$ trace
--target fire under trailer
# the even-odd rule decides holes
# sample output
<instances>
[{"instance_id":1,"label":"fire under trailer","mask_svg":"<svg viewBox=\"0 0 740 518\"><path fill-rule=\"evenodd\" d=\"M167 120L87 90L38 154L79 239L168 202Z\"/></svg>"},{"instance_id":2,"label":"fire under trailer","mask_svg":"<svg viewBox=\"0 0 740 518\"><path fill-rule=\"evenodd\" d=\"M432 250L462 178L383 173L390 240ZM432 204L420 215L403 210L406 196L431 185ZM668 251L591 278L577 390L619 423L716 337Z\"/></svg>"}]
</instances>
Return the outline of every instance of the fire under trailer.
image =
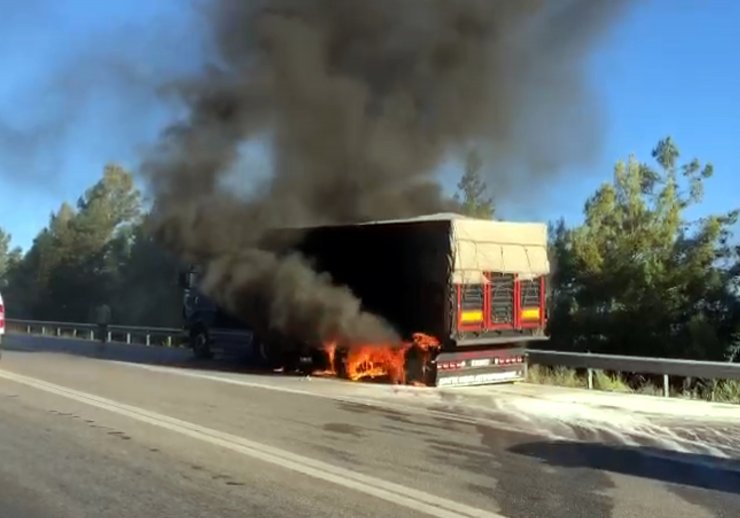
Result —
<instances>
[{"instance_id":1,"label":"fire under trailer","mask_svg":"<svg viewBox=\"0 0 740 518\"><path fill-rule=\"evenodd\" d=\"M281 230L271 235L272 243L291 243L287 246L274 246L280 253L299 252L311 260L316 270L329 273L335 284L347 286L362 302L363 309L383 317L405 338L419 332L438 338L441 347L431 355L426 355L422 366L412 360L413 348L408 351L407 379L418 379L422 373L424 384L435 386L479 385L523 380L526 376L526 347L529 342L546 340L546 284L550 271L547 249L547 228L544 223L493 221L445 213L407 219ZM298 344L272 336L268 338L249 331L248 316L243 321L225 313L198 293L191 282L186 282L186 330L197 356L207 356L227 345L251 343L251 357L269 360L278 357L283 362L306 357L306 344ZM343 356L338 349L336 356L338 362ZM314 363L319 356L308 354Z\"/></svg>"}]
</instances>

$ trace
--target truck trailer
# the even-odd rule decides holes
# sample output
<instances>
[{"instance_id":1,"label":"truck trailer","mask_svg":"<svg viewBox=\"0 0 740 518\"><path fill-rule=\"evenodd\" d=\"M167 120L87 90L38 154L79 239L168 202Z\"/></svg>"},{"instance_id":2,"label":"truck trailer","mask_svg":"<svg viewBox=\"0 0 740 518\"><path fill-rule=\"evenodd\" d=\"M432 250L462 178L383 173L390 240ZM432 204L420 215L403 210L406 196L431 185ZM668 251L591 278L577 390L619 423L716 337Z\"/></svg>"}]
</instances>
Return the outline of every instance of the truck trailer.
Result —
<instances>
[{"instance_id":1,"label":"truck trailer","mask_svg":"<svg viewBox=\"0 0 740 518\"><path fill-rule=\"evenodd\" d=\"M526 345L532 341L547 340L546 284L550 269L547 251L547 226L542 223L494 221L444 213L405 219L278 230L266 237L265 247L280 253L299 252L311 260L316 270L329 273L335 284L348 286L361 301L363 309L383 317L405 338L420 333L436 338L440 345L430 354L418 355L412 346L407 352L406 378L434 386L476 385L523 380L526 376ZM248 316L231 315L197 292L194 269L185 283L185 330L197 357L211 356L216 351L241 350L254 361L272 365L277 357L284 362L321 364L321 344L298 344L275 337L258 336L250 330ZM341 348L329 361L341 363L346 354ZM331 365L340 373L341 366Z\"/></svg>"}]
</instances>

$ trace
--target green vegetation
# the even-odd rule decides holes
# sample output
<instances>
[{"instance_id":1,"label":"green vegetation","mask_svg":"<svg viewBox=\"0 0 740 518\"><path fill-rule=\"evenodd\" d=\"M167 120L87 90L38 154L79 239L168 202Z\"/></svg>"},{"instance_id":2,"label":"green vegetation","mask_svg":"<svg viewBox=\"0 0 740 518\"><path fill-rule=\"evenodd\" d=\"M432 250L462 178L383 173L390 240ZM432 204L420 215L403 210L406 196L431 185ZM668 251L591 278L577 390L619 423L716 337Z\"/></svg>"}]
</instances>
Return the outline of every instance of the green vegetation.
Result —
<instances>
[{"instance_id":1,"label":"green vegetation","mask_svg":"<svg viewBox=\"0 0 740 518\"><path fill-rule=\"evenodd\" d=\"M730 233L738 218L738 211L707 215L693 221L688 215L701 208L704 185L712 178L713 167L694 158L682 163L679 149L671 137L659 141L648 164L632 156L616 164L611 181L601 186L585 203L583 223L570 227L561 220L550 224L553 273L548 288L550 342L544 345L552 349L697 359L737 361L740 357L740 248ZM111 305L114 323L173 326L180 325L181 295L177 285L177 265L146 234L146 214L131 174L118 165L107 165L101 177L75 204L63 203L25 253L11 247L10 236L0 230L0 286L7 300L11 317L46 320L89 321L92 308L104 302ZM481 217L494 217L494 203L487 195L480 156L471 150L459 184L458 202L466 213ZM707 383L697 380L677 380L676 393L708 399L738 401L739 383ZM615 377L596 372L594 385L605 390L661 393L654 380ZM585 375L563 369L552 371L534 367L530 372L531 381L585 387Z\"/></svg>"},{"instance_id":2,"label":"green vegetation","mask_svg":"<svg viewBox=\"0 0 740 518\"><path fill-rule=\"evenodd\" d=\"M712 177L713 168L694 159L679 166L679 148L668 138L659 142L653 153L657 167L642 163L633 157L616 165L612 182L604 185L586 201L583 225L569 228L561 221L551 227L551 249L554 271L549 295L551 312L550 329L552 339L548 346L555 349L712 360L729 360L737 354L736 334L740 328L738 247L731 242L731 227L737 222L738 212L707 215L696 221L687 219L686 212L701 202L704 183Z\"/></svg>"},{"instance_id":3,"label":"green vegetation","mask_svg":"<svg viewBox=\"0 0 740 518\"><path fill-rule=\"evenodd\" d=\"M674 397L703 400L716 402L740 404L740 382L731 380L725 381L696 381L682 380L683 384L682 388L671 387L670 395ZM607 392L629 393L656 396L663 396L663 387L652 380L633 378L629 379L625 376L596 370L593 373L593 389ZM563 367L550 368L538 365L529 366L527 381L531 383L557 386L569 388L588 388L588 378L586 373Z\"/></svg>"},{"instance_id":4,"label":"green vegetation","mask_svg":"<svg viewBox=\"0 0 740 518\"><path fill-rule=\"evenodd\" d=\"M705 182L712 180L713 167L696 159L681 163L678 145L669 137L659 141L652 153L652 163L641 162L633 155L615 165L612 181L601 186L585 203L583 224L570 227L562 220L550 224L550 252L553 270L548 291L550 314L548 330L552 338L544 347L557 350L725 361L740 361L740 247L731 234L732 227L737 224L739 212L708 214L695 221L686 215L701 206ZM740 403L740 383L731 381L673 380L683 385L671 389L679 396ZM662 394L662 382L634 376L626 377L594 372L594 388L610 391ZM587 374L564 368L550 369L534 365L529 372L530 382L573 387L587 387ZM480 163L474 162L475 167L467 166L459 187L471 215L486 191L480 175Z\"/></svg>"},{"instance_id":5,"label":"green vegetation","mask_svg":"<svg viewBox=\"0 0 740 518\"><path fill-rule=\"evenodd\" d=\"M117 323L135 325L178 325L181 297L177 284L177 264L159 249L145 233L146 216L141 207L141 198L131 174L118 165L110 164L105 167L101 179L85 192L74 206L66 202L50 217L49 224L38 234L29 250L24 254L17 250L10 250L5 233L0 232L0 280L10 317L31 319L69 321L91 321L94 307L105 302L112 308L113 320Z\"/></svg>"},{"instance_id":6,"label":"green vegetation","mask_svg":"<svg viewBox=\"0 0 740 518\"><path fill-rule=\"evenodd\" d=\"M458 191L455 196L455 200L460 204L461 212L472 217L491 219L495 217L495 209L493 200L487 193L488 187L481 173L483 162L480 155L475 149L472 149L466 154L463 173L460 180L457 185Z\"/></svg>"}]
</instances>

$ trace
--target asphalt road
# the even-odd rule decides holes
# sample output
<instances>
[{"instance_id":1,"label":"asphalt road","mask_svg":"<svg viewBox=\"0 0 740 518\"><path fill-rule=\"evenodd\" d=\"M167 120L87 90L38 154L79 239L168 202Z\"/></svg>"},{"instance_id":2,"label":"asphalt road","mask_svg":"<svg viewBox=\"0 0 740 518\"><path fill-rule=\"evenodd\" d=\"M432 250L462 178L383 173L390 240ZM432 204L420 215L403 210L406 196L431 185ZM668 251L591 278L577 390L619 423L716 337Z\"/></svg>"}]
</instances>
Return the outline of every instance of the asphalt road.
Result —
<instances>
[{"instance_id":1,"label":"asphalt road","mask_svg":"<svg viewBox=\"0 0 740 518\"><path fill-rule=\"evenodd\" d=\"M606 441L587 444L525 432L502 414L495 420L469 417L460 407L444 412L406 398L395 398L390 388L369 389L342 382L214 372L198 369L148 367L143 354L134 359L139 365L116 363L129 354L121 348L97 358L91 345L75 345L74 355L52 351L72 347L67 343L8 336L0 365L0 516L29 518L106 517L320 517L423 516L556 517L740 517L740 476L738 472L702 465L693 456L665 458ZM175 352L152 352L149 364L177 360Z\"/></svg>"}]
</instances>

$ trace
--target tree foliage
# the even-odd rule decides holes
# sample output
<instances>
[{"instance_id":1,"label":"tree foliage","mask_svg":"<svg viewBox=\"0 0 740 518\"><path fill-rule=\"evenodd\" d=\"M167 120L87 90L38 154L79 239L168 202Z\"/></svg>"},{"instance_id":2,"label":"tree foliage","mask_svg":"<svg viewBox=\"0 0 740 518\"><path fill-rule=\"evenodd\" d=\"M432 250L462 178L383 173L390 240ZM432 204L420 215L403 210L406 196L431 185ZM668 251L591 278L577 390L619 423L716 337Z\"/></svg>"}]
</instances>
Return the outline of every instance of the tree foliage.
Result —
<instances>
[{"instance_id":1,"label":"tree foliage","mask_svg":"<svg viewBox=\"0 0 740 518\"><path fill-rule=\"evenodd\" d=\"M616 164L612 182L603 185L585 203L583 225L568 229L562 221L551 227L551 251L556 269L553 277L551 330L557 346L614 353L663 355L667 356L720 359L726 356L736 321L737 294L730 289L736 275L731 267L737 260L737 251L730 246L730 227L737 221L738 213L714 214L695 221L687 219L686 210L702 201L704 184L713 174L712 166L695 159L679 165L680 152L674 141L668 138L659 141L652 154L655 165L640 163L634 155Z\"/></svg>"},{"instance_id":2,"label":"tree foliage","mask_svg":"<svg viewBox=\"0 0 740 518\"><path fill-rule=\"evenodd\" d=\"M7 287L9 274L20 260L22 255L21 250L18 248L11 249L11 235L0 228L0 289Z\"/></svg>"},{"instance_id":3,"label":"tree foliage","mask_svg":"<svg viewBox=\"0 0 740 518\"><path fill-rule=\"evenodd\" d=\"M466 215L477 218L492 219L495 215L495 211L493 199L487 195L488 189L482 175L482 169L483 163L479 153L473 149L467 153L464 167L464 171L457 185L458 191L456 194L456 199L461 206L462 212Z\"/></svg>"},{"instance_id":4,"label":"tree foliage","mask_svg":"<svg viewBox=\"0 0 740 518\"><path fill-rule=\"evenodd\" d=\"M49 223L38 235L27 253L17 259L8 273L9 283L7 293L9 311L21 317L82 321L89 319L94 307L105 302L112 308L114 319L121 322L154 324L160 323L163 315L171 317L173 312L157 307L166 297L169 304L176 293L174 286L176 275L174 271L158 276L172 261L163 254L152 254L150 242L143 232L143 218L140 196L131 174L118 165L110 164L104 168L102 177L80 197L75 207L65 202L50 216Z\"/></svg>"},{"instance_id":5,"label":"tree foliage","mask_svg":"<svg viewBox=\"0 0 740 518\"><path fill-rule=\"evenodd\" d=\"M730 228L737 223L738 213L712 214L694 220L688 216L702 201L705 183L712 179L713 167L694 158L683 163L677 144L669 137L658 142L648 164L631 155L615 165L611 181L602 185L584 204L583 223L571 227L562 220L550 224L550 251L553 269L549 285L551 347L609 353L740 360L740 248L733 244ZM146 231L146 217L132 176L118 165L107 165L100 179L74 204L62 203L25 254L10 249L10 235L0 230L0 284L12 316L54 320L87 320L93 307L104 302L111 307L114 322L147 325L179 325L181 296L177 283L177 263L160 248ZM458 200L466 214L486 218L494 217L493 201L487 196L480 157L471 150L459 184Z\"/></svg>"}]
</instances>

